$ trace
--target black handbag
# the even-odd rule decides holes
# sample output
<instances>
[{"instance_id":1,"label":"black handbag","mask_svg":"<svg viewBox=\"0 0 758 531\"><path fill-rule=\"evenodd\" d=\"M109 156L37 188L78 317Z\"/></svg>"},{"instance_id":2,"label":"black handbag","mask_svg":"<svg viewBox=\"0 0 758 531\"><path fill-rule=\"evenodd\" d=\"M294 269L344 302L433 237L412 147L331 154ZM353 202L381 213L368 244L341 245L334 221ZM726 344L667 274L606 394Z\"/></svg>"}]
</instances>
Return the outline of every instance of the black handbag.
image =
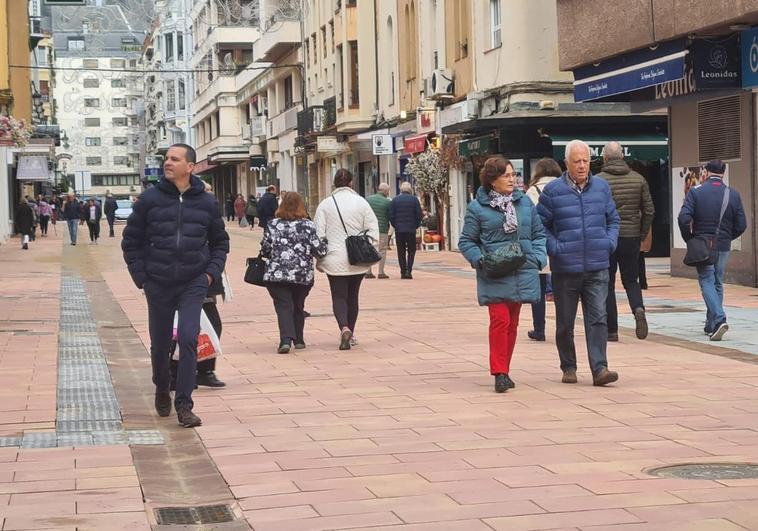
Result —
<instances>
[{"instance_id":1,"label":"black handbag","mask_svg":"<svg viewBox=\"0 0 758 531\"><path fill-rule=\"evenodd\" d=\"M264 280L264 276L266 269L266 262L260 254L256 257L247 258L247 267L244 278L244 282L258 286L265 286Z\"/></svg>"},{"instance_id":2,"label":"black handbag","mask_svg":"<svg viewBox=\"0 0 758 531\"><path fill-rule=\"evenodd\" d=\"M381 260L381 255L373 244L367 230L362 231L357 235L349 235L337 203L335 197L332 197L345 232L347 235L345 242L347 250L349 263L352 265L365 266L373 265Z\"/></svg>"},{"instance_id":3,"label":"black handbag","mask_svg":"<svg viewBox=\"0 0 758 531\"><path fill-rule=\"evenodd\" d=\"M693 267L717 264L718 258L718 249L717 245L721 222L725 213L729 200L729 189L725 186L720 214L715 235L695 235L686 242L687 249L683 261L685 265Z\"/></svg>"},{"instance_id":4,"label":"black handbag","mask_svg":"<svg viewBox=\"0 0 758 531\"><path fill-rule=\"evenodd\" d=\"M519 269L527 260L517 236L518 230L513 233L516 235L514 239L490 253L485 254L482 258L481 264L481 268L486 277L493 279L501 278L510 275Z\"/></svg>"}]
</instances>

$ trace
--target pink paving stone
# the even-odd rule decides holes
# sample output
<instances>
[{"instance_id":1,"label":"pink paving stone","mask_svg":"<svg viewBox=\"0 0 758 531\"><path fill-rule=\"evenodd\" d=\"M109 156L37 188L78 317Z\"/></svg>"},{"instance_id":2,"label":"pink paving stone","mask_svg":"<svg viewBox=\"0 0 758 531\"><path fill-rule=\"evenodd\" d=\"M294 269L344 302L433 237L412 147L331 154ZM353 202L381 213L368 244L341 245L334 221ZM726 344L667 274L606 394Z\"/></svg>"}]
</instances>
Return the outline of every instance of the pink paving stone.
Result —
<instances>
[{"instance_id":1,"label":"pink paving stone","mask_svg":"<svg viewBox=\"0 0 758 531\"><path fill-rule=\"evenodd\" d=\"M320 515L309 505L303 505L301 506L293 506L282 508L263 509L259 510L245 511L243 513L248 522L256 529L261 522L272 522L293 519L317 517Z\"/></svg>"},{"instance_id":2,"label":"pink paving stone","mask_svg":"<svg viewBox=\"0 0 758 531\"><path fill-rule=\"evenodd\" d=\"M460 506L449 497L441 494L428 494L428 495L393 497L389 497L355 501L317 503L313 505L317 512L323 516L344 515L388 511L395 511L401 508L413 509L420 508L431 510L440 510L454 508Z\"/></svg>"},{"instance_id":3,"label":"pink paving stone","mask_svg":"<svg viewBox=\"0 0 758 531\"><path fill-rule=\"evenodd\" d=\"M370 528L373 531L491 531L493 529L480 520L460 520L458 521L440 522L416 524L405 524L393 526L378 526Z\"/></svg>"},{"instance_id":4,"label":"pink paving stone","mask_svg":"<svg viewBox=\"0 0 758 531\"><path fill-rule=\"evenodd\" d=\"M351 488L349 489L341 489L283 494L249 497L240 500L240 505L243 510L248 510L291 506L298 505L314 504L320 502L372 499L376 496L365 488Z\"/></svg>"},{"instance_id":5,"label":"pink paving stone","mask_svg":"<svg viewBox=\"0 0 758 531\"><path fill-rule=\"evenodd\" d=\"M633 523L643 521L623 509L610 509L608 510L595 510L564 513L549 513L485 519L485 523L498 531L519 531L553 529L573 526L585 528L595 525L608 525Z\"/></svg>"},{"instance_id":6,"label":"pink paving stone","mask_svg":"<svg viewBox=\"0 0 758 531\"><path fill-rule=\"evenodd\" d=\"M255 531L321 531L347 529L369 528L384 525L403 523L392 513L386 512L384 513L368 513L357 515L310 518L300 519L290 519L271 522L261 522L255 526Z\"/></svg>"}]
</instances>

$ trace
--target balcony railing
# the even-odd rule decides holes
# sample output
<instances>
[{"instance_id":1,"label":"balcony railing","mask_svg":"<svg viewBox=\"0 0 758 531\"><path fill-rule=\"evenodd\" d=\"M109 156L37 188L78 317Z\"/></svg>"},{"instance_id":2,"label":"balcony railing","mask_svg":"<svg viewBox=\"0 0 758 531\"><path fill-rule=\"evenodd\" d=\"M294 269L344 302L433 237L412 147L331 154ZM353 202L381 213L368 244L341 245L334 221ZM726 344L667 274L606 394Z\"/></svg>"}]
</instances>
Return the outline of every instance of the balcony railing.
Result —
<instances>
[{"instance_id":1,"label":"balcony railing","mask_svg":"<svg viewBox=\"0 0 758 531\"><path fill-rule=\"evenodd\" d=\"M336 97L332 97L324 100L324 106L323 129L328 129L336 124Z\"/></svg>"}]
</instances>

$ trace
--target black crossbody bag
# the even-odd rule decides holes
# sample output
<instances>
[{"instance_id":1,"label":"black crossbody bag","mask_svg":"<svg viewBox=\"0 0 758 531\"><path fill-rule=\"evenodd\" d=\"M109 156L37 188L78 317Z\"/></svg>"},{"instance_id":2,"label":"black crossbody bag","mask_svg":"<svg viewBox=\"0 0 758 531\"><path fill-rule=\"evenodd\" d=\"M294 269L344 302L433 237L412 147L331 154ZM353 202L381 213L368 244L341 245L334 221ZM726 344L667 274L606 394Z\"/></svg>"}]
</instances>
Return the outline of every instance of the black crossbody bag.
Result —
<instances>
[{"instance_id":1,"label":"black crossbody bag","mask_svg":"<svg viewBox=\"0 0 758 531\"><path fill-rule=\"evenodd\" d=\"M344 230L347 236L345 241L347 250L349 263L352 265L367 266L373 265L381 260L381 256L373 244L367 230L362 231L357 235L350 235L347 230L335 197L331 195Z\"/></svg>"},{"instance_id":2,"label":"black crossbody bag","mask_svg":"<svg viewBox=\"0 0 758 531\"><path fill-rule=\"evenodd\" d=\"M686 265L693 267L716 264L718 260L718 238L720 230L720 225L729 202L729 188L725 186L724 194L718 223L715 235L696 235L686 242L687 250L682 262Z\"/></svg>"}]
</instances>

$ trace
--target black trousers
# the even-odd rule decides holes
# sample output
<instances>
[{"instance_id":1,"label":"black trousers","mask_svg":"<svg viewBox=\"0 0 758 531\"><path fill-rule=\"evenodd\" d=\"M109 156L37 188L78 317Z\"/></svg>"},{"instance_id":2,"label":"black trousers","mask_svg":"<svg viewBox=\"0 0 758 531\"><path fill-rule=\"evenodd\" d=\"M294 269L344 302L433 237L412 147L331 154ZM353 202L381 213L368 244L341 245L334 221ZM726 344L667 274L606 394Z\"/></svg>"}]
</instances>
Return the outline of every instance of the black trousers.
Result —
<instances>
[{"instance_id":1,"label":"black trousers","mask_svg":"<svg viewBox=\"0 0 758 531\"><path fill-rule=\"evenodd\" d=\"M109 237L114 237L115 235L114 228L115 218L115 214L113 215L109 215L107 216L107 220L109 227Z\"/></svg>"},{"instance_id":2,"label":"black trousers","mask_svg":"<svg viewBox=\"0 0 758 531\"><path fill-rule=\"evenodd\" d=\"M647 280L645 260L645 253L640 251L639 256L639 284L642 289L647 289L648 284Z\"/></svg>"},{"instance_id":3,"label":"black trousers","mask_svg":"<svg viewBox=\"0 0 758 531\"><path fill-rule=\"evenodd\" d=\"M87 220L87 224L89 231L90 240L95 241L99 239L100 227L100 222L96 221Z\"/></svg>"},{"instance_id":4,"label":"black trousers","mask_svg":"<svg viewBox=\"0 0 758 531\"><path fill-rule=\"evenodd\" d=\"M413 268L414 260L416 252L416 233L406 233L396 233L395 237L397 244L398 261L402 273L411 273Z\"/></svg>"},{"instance_id":5,"label":"black trousers","mask_svg":"<svg viewBox=\"0 0 758 531\"><path fill-rule=\"evenodd\" d=\"M640 238L619 238L616 250L610 257L609 284L607 301L608 333L618 333L618 318L617 303L615 293L615 282L617 268L620 272L623 286L626 292L629 305L632 311L638 308L645 308L639 279Z\"/></svg>"},{"instance_id":6,"label":"black trousers","mask_svg":"<svg viewBox=\"0 0 758 531\"><path fill-rule=\"evenodd\" d=\"M313 285L277 282L271 282L266 284L267 289L273 301L277 317L281 343L295 342L300 343L304 342L304 324L305 320L304 311L305 301Z\"/></svg>"},{"instance_id":7,"label":"black trousers","mask_svg":"<svg viewBox=\"0 0 758 531\"><path fill-rule=\"evenodd\" d=\"M40 227L41 233L42 235L46 235L48 231L48 224L50 220L50 216L45 215L41 215L40 218Z\"/></svg>"},{"instance_id":8,"label":"black trousers","mask_svg":"<svg viewBox=\"0 0 758 531\"><path fill-rule=\"evenodd\" d=\"M221 338L222 328L222 322L218 311L216 302L205 302L201 308L206 314L218 337ZM197 362L197 374L215 371L216 363L216 358L213 358ZM173 347L169 353L170 363L171 380L175 385L178 369L178 361L173 359L173 354L176 348L176 342L174 342Z\"/></svg>"},{"instance_id":9,"label":"black trousers","mask_svg":"<svg viewBox=\"0 0 758 531\"><path fill-rule=\"evenodd\" d=\"M251 215L247 215L245 216L251 228L254 227L255 217L256 216Z\"/></svg>"},{"instance_id":10,"label":"black trousers","mask_svg":"<svg viewBox=\"0 0 758 531\"><path fill-rule=\"evenodd\" d=\"M354 332L359 312L359 296L360 288L364 275L339 276L334 276L328 275L332 300L333 312L341 331L345 326Z\"/></svg>"},{"instance_id":11,"label":"black trousers","mask_svg":"<svg viewBox=\"0 0 758 531\"><path fill-rule=\"evenodd\" d=\"M547 280L548 274L539 273L540 285L540 299L537 303L532 303L531 308L532 308L533 328L534 332L538 335L545 335L546 311L546 296Z\"/></svg>"}]
</instances>

